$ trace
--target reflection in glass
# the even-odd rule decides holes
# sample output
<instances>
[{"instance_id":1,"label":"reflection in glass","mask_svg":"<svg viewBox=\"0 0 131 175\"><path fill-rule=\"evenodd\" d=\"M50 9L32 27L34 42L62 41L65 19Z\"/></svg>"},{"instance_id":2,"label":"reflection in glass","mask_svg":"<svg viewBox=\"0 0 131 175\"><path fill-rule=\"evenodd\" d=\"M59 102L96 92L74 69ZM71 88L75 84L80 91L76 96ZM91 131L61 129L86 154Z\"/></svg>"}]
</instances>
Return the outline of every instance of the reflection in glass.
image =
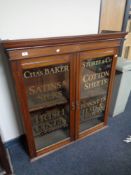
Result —
<instances>
[{"instance_id":1,"label":"reflection in glass","mask_svg":"<svg viewBox=\"0 0 131 175\"><path fill-rule=\"evenodd\" d=\"M32 123L33 133L35 140L36 150L42 149L42 148L53 144L69 137L69 129L70 125L69 121L70 117L69 104L69 65L67 64L60 64L58 65L54 65L38 68L28 69L30 70L24 70L23 74L26 91L28 99L28 105Z\"/></svg>"},{"instance_id":2,"label":"reflection in glass","mask_svg":"<svg viewBox=\"0 0 131 175\"><path fill-rule=\"evenodd\" d=\"M107 92L109 83L110 74L112 63L112 56L106 56L108 57L95 58L86 60L82 62L81 69L82 73L81 71L81 101L80 124L80 131L83 131L92 127L104 121L104 116L106 101Z\"/></svg>"}]
</instances>

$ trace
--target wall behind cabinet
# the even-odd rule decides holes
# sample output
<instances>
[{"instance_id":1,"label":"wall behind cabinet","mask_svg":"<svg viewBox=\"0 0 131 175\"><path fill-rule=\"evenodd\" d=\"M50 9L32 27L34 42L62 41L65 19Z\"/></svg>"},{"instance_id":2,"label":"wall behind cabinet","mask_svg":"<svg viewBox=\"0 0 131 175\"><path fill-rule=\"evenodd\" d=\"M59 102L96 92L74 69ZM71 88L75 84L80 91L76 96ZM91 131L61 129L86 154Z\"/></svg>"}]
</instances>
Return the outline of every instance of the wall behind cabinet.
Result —
<instances>
[{"instance_id":1,"label":"wall behind cabinet","mask_svg":"<svg viewBox=\"0 0 131 175\"><path fill-rule=\"evenodd\" d=\"M100 4L100 0L44 0L0 0L0 21L1 25L0 30L0 38L5 39L27 38L40 37L60 36L71 35L76 35L97 33L98 29L99 13Z\"/></svg>"},{"instance_id":2,"label":"wall behind cabinet","mask_svg":"<svg viewBox=\"0 0 131 175\"><path fill-rule=\"evenodd\" d=\"M41 0L0 0L0 39L11 39L32 38L45 37L69 35L79 35L86 34L97 33L98 29L99 17L100 4L100 0ZM2 62L1 63L2 55L0 58L0 125L2 136L4 141L8 141L17 137L23 133L23 129L21 125L20 116L14 110L12 104L12 99L11 94L9 90L5 73Z\"/></svg>"}]
</instances>

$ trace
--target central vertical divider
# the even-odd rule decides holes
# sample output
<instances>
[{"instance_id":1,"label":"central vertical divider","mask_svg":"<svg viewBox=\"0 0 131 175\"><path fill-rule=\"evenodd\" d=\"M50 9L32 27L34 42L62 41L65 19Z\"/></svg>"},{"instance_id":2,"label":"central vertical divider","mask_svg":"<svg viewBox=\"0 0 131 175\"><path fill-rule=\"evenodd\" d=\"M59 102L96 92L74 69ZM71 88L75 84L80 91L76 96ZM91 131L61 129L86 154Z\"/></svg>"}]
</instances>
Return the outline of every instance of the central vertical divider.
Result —
<instances>
[{"instance_id":1,"label":"central vertical divider","mask_svg":"<svg viewBox=\"0 0 131 175\"><path fill-rule=\"evenodd\" d=\"M80 61L80 54L78 51L76 54L76 62L75 60L76 67L76 71L75 69L76 73L75 71L76 75L76 79L75 83L76 89L76 101L75 99L76 103L75 118L75 139L78 139L79 135L80 120L80 77L81 73L79 72L81 72Z\"/></svg>"}]
</instances>

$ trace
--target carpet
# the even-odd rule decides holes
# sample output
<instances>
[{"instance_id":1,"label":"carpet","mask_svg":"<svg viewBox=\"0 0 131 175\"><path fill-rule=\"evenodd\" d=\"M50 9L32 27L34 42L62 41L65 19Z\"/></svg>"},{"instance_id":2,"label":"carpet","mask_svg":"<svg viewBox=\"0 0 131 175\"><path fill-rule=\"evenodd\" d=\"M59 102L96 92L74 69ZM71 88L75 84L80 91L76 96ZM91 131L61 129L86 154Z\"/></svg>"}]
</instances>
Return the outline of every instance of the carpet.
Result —
<instances>
[{"instance_id":1,"label":"carpet","mask_svg":"<svg viewBox=\"0 0 131 175\"><path fill-rule=\"evenodd\" d=\"M9 149L12 162L14 169L15 175L131 175L131 142L127 143L123 141L131 134L131 96L130 96L125 112L113 118L110 117L108 124L109 127L82 140L68 146L45 157L41 158L34 162L30 162L28 154L26 153L21 144L17 144L13 146Z\"/></svg>"}]
</instances>

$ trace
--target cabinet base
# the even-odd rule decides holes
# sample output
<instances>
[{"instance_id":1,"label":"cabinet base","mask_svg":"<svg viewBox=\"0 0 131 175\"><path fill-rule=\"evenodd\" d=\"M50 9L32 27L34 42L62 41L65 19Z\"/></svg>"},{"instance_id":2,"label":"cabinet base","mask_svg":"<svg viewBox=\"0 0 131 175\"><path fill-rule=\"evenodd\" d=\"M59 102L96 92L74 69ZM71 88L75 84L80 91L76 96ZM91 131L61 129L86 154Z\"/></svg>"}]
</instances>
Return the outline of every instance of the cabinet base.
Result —
<instances>
[{"instance_id":1,"label":"cabinet base","mask_svg":"<svg viewBox=\"0 0 131 175\"><path fill-rule=\"evenodd\" d=\"M65 147L69 145L74 144L74 143L79 141L95 133L99 132L99 131L104 129L108 127L108 125L104 125L104 123L100 123L102 124L99 124L94 127L82 132L81 134L80 132L79 138L77 140L71 141L68 139L65 140L56 144L41 150L36 153L36 157L31 159L31 162L35 161L52 153L64 148Z\"/></svg>"}]
</instances>

